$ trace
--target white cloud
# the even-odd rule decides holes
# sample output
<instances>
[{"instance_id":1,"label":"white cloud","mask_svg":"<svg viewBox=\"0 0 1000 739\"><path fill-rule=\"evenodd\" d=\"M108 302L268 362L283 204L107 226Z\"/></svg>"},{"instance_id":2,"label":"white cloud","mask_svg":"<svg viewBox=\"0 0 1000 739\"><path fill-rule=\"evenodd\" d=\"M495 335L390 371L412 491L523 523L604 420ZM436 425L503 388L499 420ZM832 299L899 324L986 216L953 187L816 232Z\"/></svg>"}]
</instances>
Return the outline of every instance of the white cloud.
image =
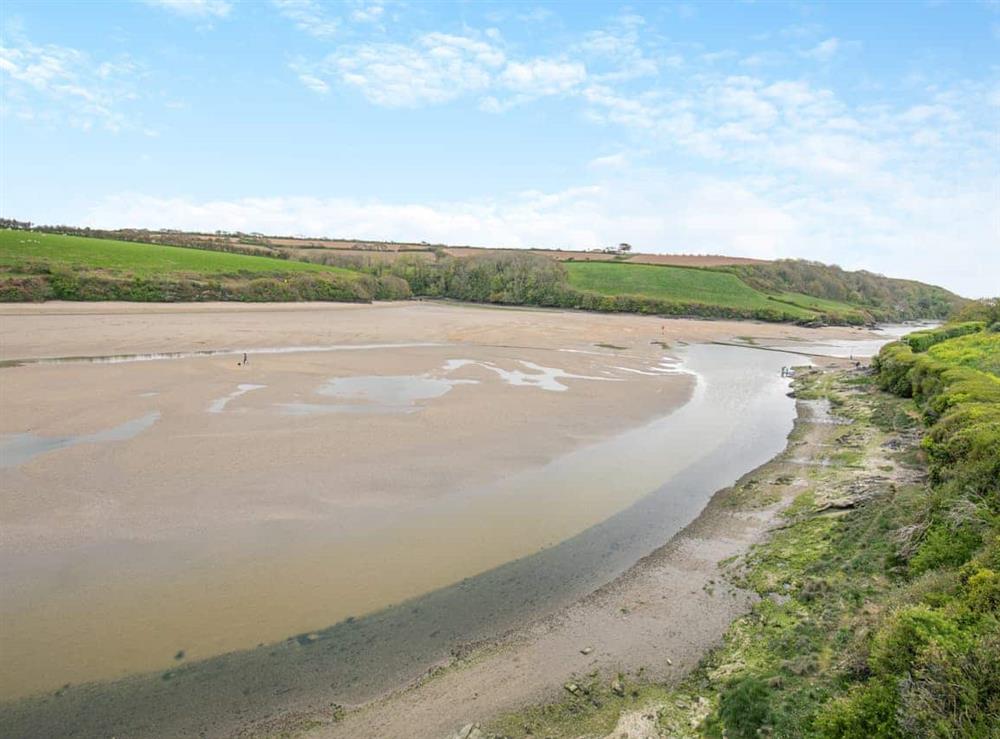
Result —
<instances>
[{"instance_id":1,"label":"white cloud","mask_svg":"<svg viewBox=\"0 0 1000 739\"><path fill-rule=\"evenodd\" d=\"M230 12L233 6L226 0L143 0L147 5L164 9L179 15L191 18L198 19L225 18Z\"/></svg>"},{"instance_id":2,"label":"white cloud","mask_svg":"<svg viewBox=\"0 0 1000 739\"><path fill-rule=\"evenodd\" d=\"M142 74L142 68L128 56L99 62L86 53L76 49L52 44L36 45L22 38L15 38L0 47L0 74L4 80L4 109L13 111L21 117L51 124L68 124L87 131L97 125L115 133L135 123L124 111L125 105L137 98L136 81Z\"/></svg>"},{"instance_id":3,"label":"white cloud","mask_svg":"<svg viewBox=\"0 0 1000 739\"><path fill-rule=\"evenodd\" d=\"M831 60L843 47L843 45L839 38L831 37L819 43L814 47L803 52L803 55L823 62Z\"/></svg>"},{"instance_id":4,"label":"white cloud","mask_svg":"<svg viewBox=\"0 0 1000 739\"><path fill-rule=\"evenodd\" d=\"M552 193L529 191L497 200L399 204L343 198L250 198L233 201L198 202L185 199L164 199L140 195L122 195L107 199L90 212L85 225L111 227L124 225L197 229L257 230L270 233L294 233L519 247L536 246L590 248L624 240L647 249L738 253L769 256L790 239L796 225L791 217L738 186L723 182L662 182L655 190L587 185ZM733 216L723 220L710 215L724 211Z\"/></svg>"},{"instance_id":5,"label":"white cloud","mask_svg":"<svg viewBox=\"0 0 1000 739\"><path fill-rule=\"evenodd\" d=\"M594 168L619 169L625 168L630 164L630 160L628 156L625 152L619 152L614 154L599 156L589 161L588 166Z\"/></svg>"},{"instance_id":6,"label":"white cloud","mask_svg":"<svg viewBox=\"0 0 1000 739\"><path fill-rule=\"evenodd\" d=\"M356 89L374 104L385 107L400 108L449 102L467 94L480 95L479 106L483 111L498 112L537 97L570 93L587 79L587 70L582 62L558 58L508 59L496 35L466 36L436 32L422 35L411 44L371 43L346 47L313 64L300 58L289 65L307 87L321 93L328 92L330 80Z\"/></svg>"},{"instance_id":7,"label":"white cloud","mask_svg":"<svg viewBox=\"0 0 1000 739\"><path fill-rule=\"evenodd\" d=\"M517 19L522 22L535 24L542 23L552 18L555 14L550 9L542 7L536 7L531 10L517 15Z\"/></svg>"},{"instance_id":8,"label":"white cloud","mask_svg":"<svg viewBox=\"0 0 1000 739\"><path fill-rule=\"evenodd\" d=\"M622 82L656 75L661 66L676 66L682 61L680 55L670 54L659 60L641 43L640 32L646 21L639 15L624 15L615 19L609 27L590 32L570 51L587 58L597 70L596 78L604 82Z\"/></svg>"},{"instance_id":9,"label":"white cloud","mask_svg":"<svg viewBox=\"0 0 1000 739\"><path fill-rule=\"evenodd\" d=\"M331 38L338 32L340 23L338 19L329 16L321 5L314 0L272 0L273 4L283 16L294 22L298 29L317 38Z\"/></svg>"},{"instance_id":10,"label":"white cloud","mask_svg":"<svg viewBox=\"0 0 1000 739\"><path fill-rule=\"evenodd\" d=\"M658 170L640 170L623 178L611 170L613 180L549 193L531 191L479 200L398 203L347 198L255 198L209 201L127 194L105 199L90 210L84 224L96 227L144 226L205 230L226 229L271 233L474 244L487 246L589 248L627 241L641 251L743 255L764 258L803 257L941 284L970 296L996 294L1000 260L996 247L996 215L991 193L974 185L941 189L939 183L915 182L873 192L799 185L790 189L768 178L666 174ZM942 255L946 255L948 269L942 269Z\"/></svg>"},{"instance_id":11,"label":"white cloud","mask_svg":"<svg viewBox=\"0 0 1000 739\"><path fill-rule=\"evenodd\" d=\"M330 55L311 67L301 62L296 69L302 75L304 69L313 80L334 78L344 85L356 88L371 102L384 107L412 107L427 103L443 103L469 92L484 90L490 86L493 73L503 65L506 56L498 48L482 40L440 33L430 33L422 36L412 45L385 43L354 46Z\"/></svg>"},{"instance_id":12,"label":"white cloud","mask_svg":"<svg viewBox=\"0 0 1000 739\"><path fill-rule=\"evenodd\" d=\"M566 93L581 84L587 77L586 67L581 63L539 58L521 62L513 61L507 64L499 76L501 84L511 90L530 96L540 96Z\"/></svg>"},{"instance_id":13,"label":"white cloud","mask_svg":"<svg viewBox=\"0 0 1000 739\"><path fill-rule=\"evenodd\" d=\"M360 3L351 13L351 19L360 23L376 23L380 21L384 14L385 8L381 2L372 2L368 3Z\"/></svg>"}]
</instances>

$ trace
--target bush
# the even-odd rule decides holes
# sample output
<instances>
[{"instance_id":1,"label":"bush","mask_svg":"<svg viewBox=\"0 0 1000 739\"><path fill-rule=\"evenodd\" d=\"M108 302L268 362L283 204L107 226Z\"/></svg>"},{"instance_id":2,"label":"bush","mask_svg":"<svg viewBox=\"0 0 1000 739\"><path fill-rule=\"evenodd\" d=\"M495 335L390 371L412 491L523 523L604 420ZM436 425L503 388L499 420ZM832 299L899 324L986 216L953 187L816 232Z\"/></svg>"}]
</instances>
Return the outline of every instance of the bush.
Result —
<instances>
[{"instance_id":1,"label":"bush","mask_svg":"<svg viewBox=\"0 0 1000 739\"><path fill-rule=\"evenodd\" d=\"M917 665L924 651L931 642L949 647L956 647L963 644L961 632L953 621L941 613L923 605L916 605L901 610L892 615L876 635L870 659L871 666L876 672L892 675L904 675Z\"/></svg>"},{"instance_id":2,"label":"bush","mask_svg":"<svg viewBox=\"0 0 1000 739\"><path fill-rule=\"evenodd\" d=\"M752 739L758 736L758 730L772 721L772 712L769 700L769 690L766 684L756 677L748 676L735 681L721 694L719 713L728 736L737 739Z\"/></svg>"},{"instance_id":3,"label":"bush","mask_svg":"<svg viewBox=\"0 0 1000 739\"><path fill-rule=\"evenodd\" d=\"M980 332L984 329L985 325L982 321L969 321L971 322L954 323L939 328L913 332L906 336L904 340L914 352L923 352L936 344L949 339Z\"/></svg>"},{"instance_id":4,"label":"bush","mask_svg":"<svg viewBox=\"0 0 1000 739\"><path fill-rule=\"evenodd\" d=\"M898 716L900 725L908 735L915 737L937 737L955 739L996 737L1000 719L1000 634L995 620L993 626L966 649L951 650L935 645L928 649L924 664L902 686Z\"/></svg>"},{"instance_id":5,"label":"bush","mask_svg":"<svg viewBox=\"0 0 1000 739\"><path fill-rule=\"evenodd\" d=\"M911 574L919 575L936 568L961 566L970 560L983 541L977 529L968 525L952 528L940 523L930 528L909 564Z\"/></svg>"},{"instance_id":6,"label":"bush","mask_svg":"<svg viewBox=\"0 0 1000 739\"><path fill-rule=\"evenodd\" d=\"M897 713L899 701L897 691L892 681L876 680L861 686L856 686L844 697L830 703L817 718L816 727L819 735L831 739L895 739L903 736L897 720Z\"/></svg>"}]
</instances>

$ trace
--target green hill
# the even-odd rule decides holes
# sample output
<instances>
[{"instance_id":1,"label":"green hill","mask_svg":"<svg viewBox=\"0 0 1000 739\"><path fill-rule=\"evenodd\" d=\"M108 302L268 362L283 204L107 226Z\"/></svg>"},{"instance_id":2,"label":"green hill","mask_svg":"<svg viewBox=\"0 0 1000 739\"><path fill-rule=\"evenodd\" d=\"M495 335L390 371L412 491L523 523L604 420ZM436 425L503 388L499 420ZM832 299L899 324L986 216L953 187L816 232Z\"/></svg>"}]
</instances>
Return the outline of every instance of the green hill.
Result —
<instances>
[{"instance_id":1,"label":"green hill","mask_svg":"<svg viewBox=\"0 0 1000 739\"><path fill-rule=\"evenodd\" d=\"M769 295L753 288L734 274L713 269L601 262L566 263L570 285L580 290L594 292L604 295L635 295L678 304L709 305L755 314L778 312L793 320L821 320L860 324L868 319L867 314L856 306L806 295L786 292L775 295Z\"/></svg>"},{"instance_id":2,"label":"green hill","mask_svg":"<svg viewBox=\"0 0 1000 739\"><path fill-rule=\"evenodd\" d=\"M378 259L326 250L317 253L286 248L261 236L255 251L274 255L246 253L247 246L185 233L131 231L111 232L133 240L102 238L109 233L62 227L40 227L34 230L0 229L0 301L34 301L52 299L162 301L231 300L268 301L400 299L417 295L486 303L545 306L601 311L808 323L864 324L872 321L946 317L967 301L939 287L799 260L706 266L681 266L615 261L561 261L552 255L528 251L479 249L456 256L439 249L432 259L417 259L406 253L377 252ZM157 243L170 238L178 244Z\"/></svg>"},{"instance_id":3,"label":"green hill","mask_svg":"<svg viewBox=\"0 0 1000 739\"><path fill-rule=\"evenodd\" d=\"M237 275L243 273L258 273L279 274L293 272L320 272L350 274L347 270L294 261L178 247L9 230L1 230L0 235L0 267L12 270L22 269L29 265L43 264L53 267L126 273L141 277L172 275Z\"/></svg>"},{"instance_id":4,"label":"green hill","mask_svg":"<svg viewBox=\"0 0 1000 739\"><path fill-rule=\"evenodd\" d=\"M716 268L737 275L752 287L765 293L778 295L792 293L809 296L815 300L834 301L859 307L879 320L906 320L924 318L946 318L967 301L945 289L911 280L892 278L866 271L848 271L836 266L804 260L785 259L759 264L723 266Z\"/></svg>"},{"instance_id":5,"label":"green hill","mask_svg":"<svg viewBox=\"0 0 1000 739\"><path fill-rule=\"evenodd\" d=\"M324 300L365 301L378 297L406 297L410 293L397 284L346 269L288 260L188 248L15 230L0 230L0 301L34 301L51 299L86 300L181 301L214 300L274 301ZM400 295L392 294L392 288L399 289Z\"/></svg>"}]
</instances>

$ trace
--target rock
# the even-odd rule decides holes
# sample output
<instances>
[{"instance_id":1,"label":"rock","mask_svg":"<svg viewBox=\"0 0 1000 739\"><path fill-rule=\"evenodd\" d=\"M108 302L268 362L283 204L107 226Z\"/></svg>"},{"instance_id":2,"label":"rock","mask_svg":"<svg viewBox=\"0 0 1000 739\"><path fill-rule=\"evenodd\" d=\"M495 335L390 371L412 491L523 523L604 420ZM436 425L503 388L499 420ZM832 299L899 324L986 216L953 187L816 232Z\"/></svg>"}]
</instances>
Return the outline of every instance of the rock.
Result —
<instances>
[{"instance_id":1,"label":"rock","mask_svg":"<svg viewBox=\"0 0 1000 739\"><path fill-rule=\"evenodd\" d=\"M666 661L669 666L672 666L673 664L672 659L668 658L667 659Z\"/></svg>"},{"instance_id":2,"label":"rock","mask_svg":"<svg viewBox=\"0 0 1000 739\"><path fill-rule=\"evenodd\" d=\"M485 739L479 724L471 723L464 726L456 733L451 736L450 739Z\"/></svg>"},{"instance_id":3,"label":"rock","mask_svg":"<svg viewBox=\"0 0 1000 739\"><path fill-rule=\"evenodd\" d=\"M566 691L574 695L579 695L581 692L580 687L576 683L568 682L563 686Z\"/></svg>"},{"instance_id":4,"label":"rock","mask_svg":"<svg viewBox=\"0 0 1000 739\"><path fill-rule=\"evenodd\" d=\"M592 651L593 653L593 648L589 646L580 650L580 653L584 655L589 655Z\"/></svg>"},{"instance_id":5,"label":"rock","mask_svg":"<svg viewBox=\"0 0 1000 739\"><path fill-rule=\"evenodd\" d=\"M611 684L611 691L615 694L621 697L625 696L625 689L623 683L618 679L614 679Z\"/></svg>"}]
</instances>

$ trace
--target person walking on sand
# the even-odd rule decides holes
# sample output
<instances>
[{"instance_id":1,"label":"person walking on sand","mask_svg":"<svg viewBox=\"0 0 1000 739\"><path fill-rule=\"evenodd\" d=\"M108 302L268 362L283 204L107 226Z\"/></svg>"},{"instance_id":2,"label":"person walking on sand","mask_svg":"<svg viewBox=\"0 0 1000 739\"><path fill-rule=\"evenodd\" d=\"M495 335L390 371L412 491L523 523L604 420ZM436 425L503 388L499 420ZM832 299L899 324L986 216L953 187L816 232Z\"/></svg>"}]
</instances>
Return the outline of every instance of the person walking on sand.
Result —
<instances>
[{"instance_id":1,"label":"person walking on sand","mask_svg":"<svg viewBox=\"0 0 1000 739\"><path fill-rule=\"evenodd\" d=\"M247 353L244 352L243 356L242 365L246 366L248 362L248 358Z\"/></svg>"}]
</instances>

